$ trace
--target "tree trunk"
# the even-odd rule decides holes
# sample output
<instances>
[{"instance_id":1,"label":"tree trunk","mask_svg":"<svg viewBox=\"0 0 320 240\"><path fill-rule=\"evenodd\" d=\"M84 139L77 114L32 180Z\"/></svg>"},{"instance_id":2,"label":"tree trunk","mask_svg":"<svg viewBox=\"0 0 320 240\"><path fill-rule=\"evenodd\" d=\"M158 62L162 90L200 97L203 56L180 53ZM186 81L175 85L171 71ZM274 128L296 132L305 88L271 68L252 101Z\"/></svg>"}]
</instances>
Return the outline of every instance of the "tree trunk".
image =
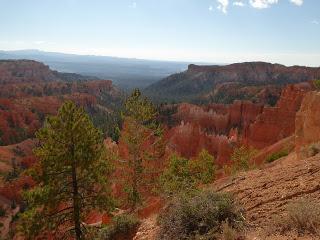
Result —
<instances>
[{"instance_id":1,"label":"tree trunk","mask_svg":"<svg viewBox=\"0 0 320 240\"><path fill-rule=\"evenodd\" d=\"M138 186L137 188L138 183L137 185L138 180L137 163L137 159L136 154L134 154L134 158L133 175L133 183L132 187L133 201L132 211L134 211L136 207L137 202L137 198L136 200L138 189L137 191Z\"/></svg>"},{"instance_id":2,"label":"tree trunk","mask_svg":"<svg viewBox=\"0 0 320 240\"><path fill-rule=\"evenodd\" d=\"M74 157L74 147L72 145L72 177L73 195L73 210L74 226L77 240L81 240L82 239L82 235L80 219L80 208L79 197L78 186L76 170L76 163Z\"/></svg>"}]
</instances>

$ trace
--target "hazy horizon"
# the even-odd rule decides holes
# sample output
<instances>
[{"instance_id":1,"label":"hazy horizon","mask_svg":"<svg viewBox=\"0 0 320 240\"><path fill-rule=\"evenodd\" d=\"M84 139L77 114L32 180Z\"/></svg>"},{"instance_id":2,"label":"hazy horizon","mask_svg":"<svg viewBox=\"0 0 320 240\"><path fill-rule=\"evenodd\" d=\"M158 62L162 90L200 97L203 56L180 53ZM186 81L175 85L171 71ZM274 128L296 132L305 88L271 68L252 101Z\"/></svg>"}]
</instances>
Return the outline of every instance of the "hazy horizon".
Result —
<instances>
[{"instance_id":1,"label":"hazy horizon","mask_svg":"<svg viewBox=\"0 0 320 240\"><path fill-rule=\"evenodd\" d=\"M170 63L171 62L191 64L208 65L227 65L236 63L253 62L263 62L275 64L280 64L288 67L293 66L307 66L308 68L308 65L298 64L288 64L276 62L259 60L246 61L242 61L222 62L214 62L192 61L175 60L159 59L152 59L142 58L130 57L126 57L107 55L91 54L79 53L59 52L42 50L38 49L22 49L8 50L0 49L0 52L3 52L14 53L31 51L38 52L41 54L61 54L72 55L82 57L98 57L115 58L133 60L143 61L166 62ZM319 64L314 66L309 66L312 67L320 67L320 62ZM34 59L29 59L32 60Z\"/></svg>"},{"instance_id":2,"label":"hazy horizon","mask_svg":"<svg viewBox=\"0 0 320 240\"><path fill-rule=\"evenodd\" d=\"M94 0L90 1L80 0L48 0L44 1L36 0L31 0L23 2L18 0L0 0L1 9L5 9L0 17L0 27L2 34L0 41L0 49L9 50L37 49L42 51L55 52L83 55L112 56L116 57L166 61L220 63L260 61L283 64L289 66L293 65L320 66L320 47L318 41L320 37L320 1L302 0L205 0L201 1L191 0L164 0L160 2L153 0L133 0L111 1Z\"/></svg>"}]
</instances>

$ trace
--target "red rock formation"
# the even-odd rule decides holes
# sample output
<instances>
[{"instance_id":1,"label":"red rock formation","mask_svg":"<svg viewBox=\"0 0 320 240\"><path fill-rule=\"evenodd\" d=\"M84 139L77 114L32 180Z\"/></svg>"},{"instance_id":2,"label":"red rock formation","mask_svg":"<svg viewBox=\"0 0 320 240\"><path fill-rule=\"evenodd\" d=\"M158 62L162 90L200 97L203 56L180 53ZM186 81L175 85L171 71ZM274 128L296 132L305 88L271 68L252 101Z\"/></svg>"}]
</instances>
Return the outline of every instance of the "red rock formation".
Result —
<instances>
[{"instance_id":1,"label":"red rock formation","mask_svg":"<svg viewBox=\"0 0 320 240\"><path fill-rule=\"evenodd\" d=\"M25 189L34 186L35 183L31 177L27 176L22 176L17 179L11 182L6 183L5 185L0 187L0 195L5 197L5 198L10 200L13 201L20 202L22 199L22 194L21 196L23 189Z\"/></svg>"},{"instance_id":2,"label":"red rock formation","mask_svg":"<svg viewBox=\"0 0 320 240\"><path fill-rule=\"evenodd\" d=\"M175 115L176 120L181 123L180 125L175 127L170 130L168 136L169 146L171 150L177 152L183 156L188 158L195 157L202 149L206 149L216 157L218 164L222 165L228 162L232 153L235 143L239 141L238 137L242 130L248 128L250 124L254 122L256 118L263 110L263 106L258 104L254 104L248 101L235 101L232 105L214 104L202 107L190 104L179 104L177 113Z\"/></svg>"},{"instance_id":3,"label":"red rock formation","mask_svg":"<svg viewBox=\"0 0 320 240\"><path fill-rule=\"evenodd\" d=\"M265 163L266 159L270 156L275 153L278 153L282 151L287 151L289 152L293 150L295 145L294 140L295 139L294 136L290 136L290 137L285 138L272 145L262 149L259 152L252 160L252 163L259 165Z\"/></svg>"},{"instance_id":4,"label":"red rock formation","mask_svg":"<svg viewBox=\"0 0 320 240\"><path fill-rule=\"evenodd\" d=\"M300 110L297 114L296 121L295 137L296 151L300 159L304 155L304 151L307 150L307 146L314 143L319 143L320 139L320 92L314 92L316 91L307 93L302 102Z\"/></svg>"},{"instance_id":5,"label":"red rock formation","mask_svg":"<svg viewBox=\"0 0 320 240\"><path fill-rule=\"evenodd\" d=\"M169 145L173 151L175 151L188 158L194 157L204 148L208 150L211 154L215 155L218 161L221 165L229 161L229 158L232 153L234 144L246 144L258 149L262 149L294 134L296 113L299 109L302 101L307 92L314 88L308 83L299 83L301 84L289 85L282 91L280 99L275 107L263 106L259 104L254 104L248 101L236 101L232 104L228 105L218 104L213 104L205 106L198 106L190 104L180 104L175 115L176 120L182 124L173 128L169 132L168 137Z\"/></svg>"},{"instance_id":6,"label":"red rock formation","mask_svg":"<svg viewBox=\"0 0 320 240\"><path fill-rule=\"evenodd\" d=\"M53 81L58 79L49 68L49 67L41 63L35 61L27 60L11 60L13 61L7 60L9 61L0 61L0 84L6 84L27 83L31 83L47 81Z\"/></svg>"},{"instance_id":7,"label":"red rock formation","mask_svg":"<svg viewBox=\"0 0 320 240\"><path fill-rule=\"evenodd\" d=\"M186 125L183 121L180 125L175 127L170 130L167 137L168 139L168 150L172 152L176 152L183 156L183 157L190 158L197 156L201 150L206 149L208 150L210 154L216 156L216 162L220 165L225 164L229 159L233 148L234 140L230 139L224 135L218 135L205 133L200 127L201 126L191 123L186 123Z\"/></svg>"},{"instance_id":8,"label":"red rock formation","mask_svg":"<svg viewBox=\"0 0 320 240\"><path fill-rule=\"evenodd\" d=\"M255 122L246 130L246 134L244 136L246 143L256 148L261 149L265 147L269 146L277 142L282 139L290 136L294 134L295 128L295 122L296 112L299 110L302 100L308 91L312 89L311 85L307 83L302 83L300 84L292 85L288 85L282 92L280 99L275 107L265 107L261 115L259 115Z\"/></svg>"},{"instance_id":9,"label":"red rock formation","mask_svg":"<svg viewBox=\"0 0 320 240\"><path fill-rule=\"evenodd\" d=\"M45 116L56 114L59 107L66 100L71 100L88 109L93 109L97 104L101 105L98 110L103 111L112 111L111 107L117 102L120 102L121 92L113 86L111 81L106 80L74 81L77 79L86 80L86 77L74 74L64 74L50 70L48 66L38 62L25 60L19 61L0 61L0 145L4 145L16 143L26 139L32 137L37 129L41 126Z\"/></svg>"},{"instance_id":10,"label":"red rock formation","mask_svg":"<svg viewBox=\"0 0 320 240\"><path fill-rule=\"evenodd\" d=\"M219 134L228 135L231 129L236 127L240 128L244 128L250 125L263 110L263 106L258 104L254 104L248 101L235 101L234 103L229 105L219 104L211 104L207 106L203 107L198 106L190 104L180 104L175 118L179 121L190 122L198 125L207 132L212 133Z\"/></svg>"}]
</instances>

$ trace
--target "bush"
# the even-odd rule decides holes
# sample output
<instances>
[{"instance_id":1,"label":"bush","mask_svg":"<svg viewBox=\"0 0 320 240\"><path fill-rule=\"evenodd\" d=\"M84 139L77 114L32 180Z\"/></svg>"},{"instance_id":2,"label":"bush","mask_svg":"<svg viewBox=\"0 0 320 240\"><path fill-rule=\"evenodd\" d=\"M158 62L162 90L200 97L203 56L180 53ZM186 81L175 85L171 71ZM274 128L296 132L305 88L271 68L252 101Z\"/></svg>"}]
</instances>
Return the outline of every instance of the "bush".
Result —
<instances>
[{"instance_id":1,"label":"bush","mask_svg":"<svg viewBox=\"0 0 320 240\"><path fill-rule=\"evenodd\" d=\"M215 172L214 157L206 150L202 150L196 158L189 161L189 166L191 173L196 179L196 181L200 183L207 184L213 181L215 177Z\"/></svg>"},{"instance_id":2,"label":"bush","mask_svg":"<svg viewBox=\"0 0 320 240\"><path fill-rule=\"evenodd\" d=\"M274 153L267 157L266 162L269 163L270 163L283 157L288 156L289 152L287 150L284 150Z\"/></svg>"},{"instance_id":3,"label":"bush","mask_svg":"<svg viewBox=\"0 0 320 240\"><path fill-rule=\"evenodd\" d=\"M320 90L320 78L319 80L315 80L314 79L313 84L317 90Z\"/></svg>"},{"instance_id":4,"label":"bush","mask_svg":"<svg viewBox=\"0 0 320 240\"><path fill-rule=\"evenodd\" d=\"M276 227L280 228L280 232L296 231L299 233L308 233L315 234L320 236L320 204L310 200L302 199L303 200L296 201L289 204L287 208L287 215L283 219L279 219L276 222Z\"/></svg>"},{"instance_id":5,"label":"bush","mask_svg":"<svg viewBox=\"0 0 320 240\"><path fill-rule=\"evenodd\" d=\"M313 143L309 148L308 156L312 157L318 154L319 152L320 154L320 146L319 142L317 143Z\"/></svg>"},{"instance_id":6,"label":"bush","mask_svg":"<svg viewBox=\"0 0 320 240\"><path fill-rule=\"evenodd\" d=\"M120 215L115 217L114 217L111 224L101 229L99 236L97 239L102 240L108 240L125 239L129 239L134 236L140 223L140 221L135 217L131 215Z\"/></svg>"},{"instance_id":7,"label":"bush","mask_svg":"<svg viewBox=\"0 0 320 240\"><path fill-rule=\"evenodd\" d=\"M231 156L232 164L233 162L232 169L232 173L235 173L239 171L245 171L249 170L251 166L250 164L250 160L257 154L257 150L256 150L253 148L245 146L241 146L241 147L236 148Z\"/></svg>"},{"instance_id":8,"label":"bush","mask_svg":"<svg viewBox=\"0 0 320 240\"><path fill-rule=\"evenodd\" d=\"M160 177L160 183L163 191L167 194L171 196L177 193L181 193L191 192L197 189L198 184L205 184L209 183L213 180L215 176L214 157L205 150L202 150L197 157L197 158L189 160L185 158L175 155L171 156L168 167Z\"/></svg>"},{"instance_id":9,"label":"bush","mask_svg":"<svg viewBox=\"0 0 320 240\"><path fill-rule=\"evenodd\" d=\"M224 224L227 221L230 227L234 229L238 229L242 226L244 218L243 218L240 210L236 206L230 195L205 191L196 194L177 198L173 200L163 212L159 216L158 221L160 226L159 239L165 240L194 239L220 239Z\"/></svg>"}]
</instances>

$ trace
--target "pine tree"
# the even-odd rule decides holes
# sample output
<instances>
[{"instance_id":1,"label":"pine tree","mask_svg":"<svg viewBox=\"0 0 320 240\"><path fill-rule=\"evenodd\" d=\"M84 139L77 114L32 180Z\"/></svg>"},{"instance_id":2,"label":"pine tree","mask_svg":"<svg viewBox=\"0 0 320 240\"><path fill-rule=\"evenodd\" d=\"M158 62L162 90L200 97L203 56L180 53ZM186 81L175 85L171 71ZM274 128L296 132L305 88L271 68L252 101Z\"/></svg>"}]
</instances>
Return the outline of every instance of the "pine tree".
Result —
<instances>
[{"instance_id":1,"label":"pine tree","mask_svg":"<svg viewBox=\"0 0 320 240\"><path fill-rule=\"evenodd\" d=\"M103 140L101 132L94 127L88 116L82 108L78 108L74 103L68 101L60 108L57 116L47 118L44 127L37 132L36 136L39 142L39 146L35 150L35 155L39 158L39 162L33 170L31 174L38 184L35 188L25 193L25 198L28 205L27 211L23 213L21 221L21 228L24 233L29 239L33 239L40 234L49 234L53 235L55 239L64 239L70 237L77 239L85 239L87 231L84 221L87 214L94 209L106 210L110 210L113 204L108 181L108 176L111 172L111 167Z\"/></svg>"},{"instance_id":2,"label":"pine tree","mask_svg":"<svg viewBox=\"0 0 320 240\"><path fill-rule=\"evenodd\" d=\"M126 190L128 198L127 199L133 211L142 200L142 189L148 191L153 180L159 175L158 170L154 166L158 164L160 159L164 152L164 145L162 137L162 131L161 126L156 122L157 113L156 109L150 101L142 96L139 90L135 89L125 103L125 110L123 114L124 122L124 129L120 140L125 144L128 152L128 157L124 161L124 163L129 170L126 177Z\"/></svg>"}]
</instances>

